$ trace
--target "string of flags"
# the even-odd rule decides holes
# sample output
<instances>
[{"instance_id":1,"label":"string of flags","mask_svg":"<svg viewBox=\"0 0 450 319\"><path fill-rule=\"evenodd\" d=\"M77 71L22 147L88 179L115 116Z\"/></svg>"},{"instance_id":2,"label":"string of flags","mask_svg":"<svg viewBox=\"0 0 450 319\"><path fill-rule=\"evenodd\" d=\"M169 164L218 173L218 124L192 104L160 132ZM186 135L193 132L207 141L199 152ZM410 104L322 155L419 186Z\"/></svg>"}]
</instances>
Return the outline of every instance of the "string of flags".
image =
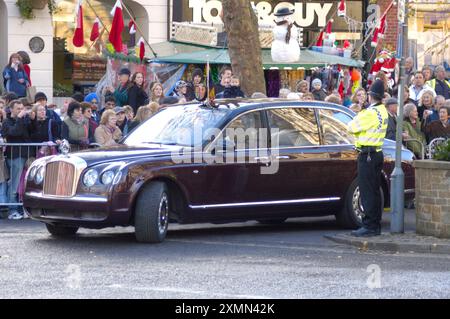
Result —
<instances>
[{"instance_id":1,"label":"string of flags","mask_svg":"<svg viewBox=\"0 0 450 319\"><path fill-rule=\"evenodd\" d=\"M121 0L117 0L111 12L111 16L113 17L108 39L110 43L106 48L110 48L111 53L115 52L119 53L126 52L126 45L123 44L122 39L122 32L125 27L123 13L123 8ZM83 0L78 0L76 11L76 25L73 40L73 45L76 47L82 47L84 44L84 32L83 9ZM97 16L93 24L89 39L93 42L97 41L100 37L100 28L100 20ZM136 47L136 42L135 38L137 31L137 27L133 18L128 25L130 36L130 40L129 47ZM145 39L141 36L137 44L139 57L142 63L145 56Z\"/></svg>"},{"instance_id":2,"label":"string of flags","mask_svg":"<svg viewBox=\"0 0 450 319\"><path fill-rule=\"evenodd\" d=\"M392 1L380 18L375 24L373 23L356 21L347 15L347 6L345 0L340 0L338 5L337 10L331 17L324 28L321 31L315 45L320 47L324 45L324 40L330 37L333 22L335 14L339 17L344 18L347 24L354 31L362 30L366 29L368 34L369 38L372 34L372 39L371 44L373 47L377 47L380 40L384 38L387 29L387 25L386 18L388 13L393 6L396 1Z\"/></svg>"}]
</instances>

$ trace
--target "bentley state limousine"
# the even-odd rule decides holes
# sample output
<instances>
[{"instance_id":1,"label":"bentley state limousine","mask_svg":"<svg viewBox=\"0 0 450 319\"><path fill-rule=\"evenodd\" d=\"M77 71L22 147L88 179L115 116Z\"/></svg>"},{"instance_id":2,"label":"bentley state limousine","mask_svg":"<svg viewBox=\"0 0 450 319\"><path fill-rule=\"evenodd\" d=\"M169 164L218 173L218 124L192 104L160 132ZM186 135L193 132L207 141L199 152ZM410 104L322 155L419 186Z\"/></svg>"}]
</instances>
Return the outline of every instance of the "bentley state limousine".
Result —
<instances>
[{"instance_id":1,"label":"bentley state limousine","mask_svg":"<svg viewBox=\"0 0 450 319\"><path fill-rule=\"evenodd\" d=\"M33 219L44 222L53 236L74 235L80 227L97 229L116 226L134 226L136 239L141 242L162 242L166 236L169 222L185 223L221 223L252 220L268 223L282 222L291 217L334 215L343 227L355 228L360 225L363 212L357 182L357 153L353 145L354 139L345 129L355 113L344 107L327 103L272 99L256 100L215 100L215 105L195 104L176 105L163 109L135 129L116 146L40 158L34 162L27 172L23 206ZM394 166L395 142L386 140L383 150L385 158L382 180L382 206L389 206L389 178ZM414 156L410 151L403 149L402 160L405 177L405 199L414 197L414 171L411 164Z\"/></svg>"}]
</instances>

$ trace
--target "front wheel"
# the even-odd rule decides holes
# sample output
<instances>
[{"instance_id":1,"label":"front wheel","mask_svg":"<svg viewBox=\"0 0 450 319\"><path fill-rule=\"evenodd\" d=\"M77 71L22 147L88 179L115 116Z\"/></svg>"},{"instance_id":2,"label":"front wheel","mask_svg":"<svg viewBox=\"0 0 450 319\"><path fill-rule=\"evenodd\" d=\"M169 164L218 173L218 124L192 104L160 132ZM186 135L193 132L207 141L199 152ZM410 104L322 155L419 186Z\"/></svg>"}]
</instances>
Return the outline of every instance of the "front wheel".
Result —
<instances>
[{"instance_id":1,"label":"front wheel","mask_svg":"<svg viewBox=\"0 0 450 319\"><path fill-rule=\"evenodd\" d=\"M340 213L336 214L336 220L341 226L345 228L354 229L363 226L362 221L364 214L364 210L361 199L359 187L356 179L351 184L347 192L345 200L343 209ZM380 187L381 201L381 209L383 213L384 207L384 193L382 187Z\"/></svg>"},{"instance_id":2,"label":"front wheel","mask_svg":"<svg viewBox=\"0 0 450 319\"><path fill-rule=\"evenodd\" d=\"M52 236L57 237L69 237L74 236L77 232L79 228L77 227L62 226L60 225L46 224L46 227L48 231Z\"/></svg>"},{"instance_id":3,"label":"front wheel","mask_svg":"<svg viewBox=\"0 0 450 319\"><path fill-rule=\"evenodd\" d=\"M166 185L162 182L153 182L144 188L137 199L135 213L135 237L138 242L153 243L161 243L165 238L167 233L169 218L169 193Z\"/></svg>"}]
</instances>

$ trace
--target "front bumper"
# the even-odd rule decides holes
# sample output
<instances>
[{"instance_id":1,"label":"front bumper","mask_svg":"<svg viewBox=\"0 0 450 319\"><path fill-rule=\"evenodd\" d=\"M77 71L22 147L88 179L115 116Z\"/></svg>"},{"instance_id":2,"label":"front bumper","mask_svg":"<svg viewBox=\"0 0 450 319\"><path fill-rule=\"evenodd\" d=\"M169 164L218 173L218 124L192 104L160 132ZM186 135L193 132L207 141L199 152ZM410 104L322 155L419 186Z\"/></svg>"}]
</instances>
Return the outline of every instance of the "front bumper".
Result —
<instances>
[{"instance_id":1,"label":"front bumper","mask_svg":"<svg viewBox=\"0 0 450 319\"><path fill-rule=\"evenodd\" d=\"M107 197L96 195L77 195L70 197L43 196L41 192L30 192L24 193L23 207L31 217L33 219L48 223L52 223L89 228L100 228L116 226L124 226L129 224L130 217L128 209L118 207L114 209L112 204Z\"/></svg>"}]
</instances>

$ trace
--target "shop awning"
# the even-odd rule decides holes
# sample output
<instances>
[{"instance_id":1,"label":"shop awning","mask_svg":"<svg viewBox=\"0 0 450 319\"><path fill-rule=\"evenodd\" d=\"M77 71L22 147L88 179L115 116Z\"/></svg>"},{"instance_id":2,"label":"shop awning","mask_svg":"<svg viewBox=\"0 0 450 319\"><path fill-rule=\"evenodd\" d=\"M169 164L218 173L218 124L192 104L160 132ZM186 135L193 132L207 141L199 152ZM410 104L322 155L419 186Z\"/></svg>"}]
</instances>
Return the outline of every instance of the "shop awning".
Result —
<instances>
[{"instance_id":1,"label":"shop awning","mask_svg":"<svg viewBox=\"0 0 450 319\"><path fill-rule=\"evenodd\" d=\"M227 49L206 47L174 42L165 42L152 45L158 56L151 61L158 62L192 64L205 64L209 60L210 64L230 64L230 60ZM329 55L309 50L301 50L300 62L286 64L273 62L271 57L271 53L269 49L262 49L263 68L268 69L308 69L330 65L341 65L355 67L364 67L364 62L339 56Z\"/></svg>"}]
</instances>

